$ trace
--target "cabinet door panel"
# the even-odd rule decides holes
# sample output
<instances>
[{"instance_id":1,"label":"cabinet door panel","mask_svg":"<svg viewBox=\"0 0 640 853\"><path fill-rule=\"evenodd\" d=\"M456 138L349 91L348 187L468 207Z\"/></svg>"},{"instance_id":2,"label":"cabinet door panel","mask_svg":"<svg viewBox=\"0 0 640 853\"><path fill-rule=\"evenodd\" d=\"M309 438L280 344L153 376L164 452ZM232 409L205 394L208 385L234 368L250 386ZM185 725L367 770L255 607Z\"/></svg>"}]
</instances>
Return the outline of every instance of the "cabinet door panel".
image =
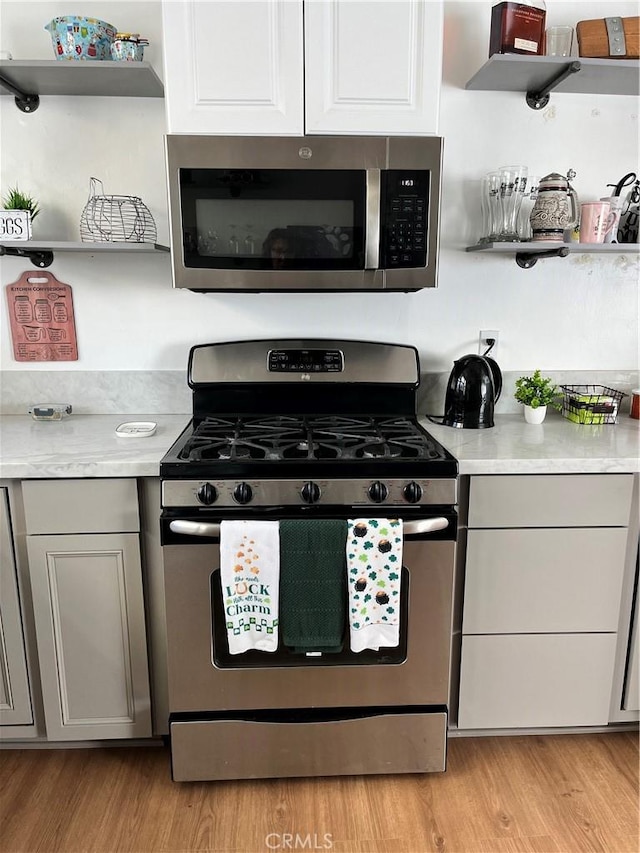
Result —
<instances>
[{"instance_id":1,"label":"cabinet door panel","mask_svg":"<svg viewBox=\"0 0 640 853\"><path fill-rule=\"evenodd\" d=\"M16 570L10 524L6 489L0 489L0 726L29 725L33 723L33 718L25 652L25 648Z\"/></svg>"},{"instance_id":2,"label":"cabinet door panel","mask_svg":"<svg viewBox=\"0 0 640 853\"><path fill-rule=\"evenodd\" d=\"M149 736L151 732L149 690L138 536L133 533L78 536L28 536L28 549L47 732L49 740L114 738Z\"/></svg>"},{"instance_id":3,"label":"cabinet door panel","mask_svg":"<svg viewBox=\"0 0 640 853\"><path fill-rule=\"evenodd\" d=\"M328 0L317 2L305 2L305 105L307 133L327 133L417 135L437 134L442 58L442 3L437 0L394 0L390 2L359 0Z\"/></svg>"},{"instance_id":4,"label":"cabinet door panel","mask_svg":"<svg viewBox=\"0 0 640 853\"><path fill-rule=\"evenodd\" d=\"M209 2L164 0L163 8L165 95L169 133L181 133L298 135L303 133L302 102L303 61L302 0L254 0L239 2Z\"/></svg>"},{"instance_id":5,"label":"cabinet door panel","mask_svg":"<svg viewBox=\"0 0 640 853\"><path fill-rule=\"evenodd\" d=\"M463 636L461 667L458 723L459 729L479 729L607 725L617 636L613 633L600 634L546 634L483 636Z\"/></svg>"},{"instance_id":6,"label":"cabinet door panel","mask_svg":"<svg viewBox=\"0 0 640 853\"><path fill-rule=\"evenodd\" d=\"M617 630L624 565L627 528L568 528L562 529L474 530L468 531L463 634L489 634L555 632L575 633L583 631L604 632Z\"/></svg>"},{"instance_id":7,"label":"cabinet door panel","mask_svg":"<svg viewBox=\"0 0 640 853\"><path fill-rule=\"evenodd\" d=\"M629 521L633 481L633 474L567 475L518 475L476 476L471 478L469 502L469 527L567 527L590 526L627 526Z\"/></svg>"}]
</instances>

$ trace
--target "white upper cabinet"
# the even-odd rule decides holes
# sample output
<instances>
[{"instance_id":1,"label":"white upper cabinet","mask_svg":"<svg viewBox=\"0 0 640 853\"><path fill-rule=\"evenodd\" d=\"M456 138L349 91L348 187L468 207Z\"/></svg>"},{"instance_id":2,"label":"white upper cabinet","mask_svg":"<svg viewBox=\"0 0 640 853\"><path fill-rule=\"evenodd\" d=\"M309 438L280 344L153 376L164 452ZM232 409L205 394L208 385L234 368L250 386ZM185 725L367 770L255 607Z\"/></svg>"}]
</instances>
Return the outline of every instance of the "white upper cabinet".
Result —
<instances>
[{"instance_id":1,"label":"white upper cabinet","mask_svg":"<svg viewBox=\"0 0 640 853\"><path fill-rule=\"evenodd\" d=\"M163 7L165 90L169 133L198 133L243 135L364 134L371 135L429 135L437 133L442 60L443 6L441 0L246 0L231 2L219 0L164 0Z\"/></svg>"},{"instance_id":2,"label":"white upper cabinet","mask_svg":"<svg viewBox=\"0 0 640 853\"><path fill-rule=\"evenodd\" d=\"M163 27L166 107L169 133L179 133L300 135L303 131L303 0L259 0L227 2L192 0L164 0L163 5Z\"/></svg>"},{"instance_id":3,"label":"white upper cabinet","mask_svg":"<svg viewBox=\"0 0 640 853\"><path fill-rule=\"evenodd\" d=\"M418 0L305 0L305 107L306 133L425 135L437 133L442 59L443 16L442 3Z\"/></svg>"}]
</instances>

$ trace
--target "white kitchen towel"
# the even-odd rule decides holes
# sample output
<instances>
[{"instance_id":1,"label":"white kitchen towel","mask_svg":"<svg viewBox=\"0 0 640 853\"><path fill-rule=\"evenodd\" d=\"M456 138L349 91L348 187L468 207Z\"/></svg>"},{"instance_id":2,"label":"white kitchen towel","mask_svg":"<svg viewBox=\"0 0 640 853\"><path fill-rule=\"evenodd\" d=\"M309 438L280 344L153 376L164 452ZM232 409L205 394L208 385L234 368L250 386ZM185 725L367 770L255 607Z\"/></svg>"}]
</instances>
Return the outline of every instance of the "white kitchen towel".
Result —
<instances>
[{"instance_id":1,"label":"white kitchen towel","mask_svg":"<svg viewBox=\"0 0 640 853\"><path fill-rule=\"evenodd\" d=\"M400 604L403 534L401 520L384 518L359 518L349 520L346 551L349 603L350 647L353 652L360 652L366 649L377 650L381 647L394 647L399 646Z\"/></svg>"},{"instance_id":2,"label":"white kitchen towel","mask_svg":"<svg viewBox=\"0 0 640 853\"><path fill-rule=\"evenodd\" d=\"M277 521L221 521L220 538L220 557L222 592L230 654L240 654L249 650L276 652L278 645L279 581L280 567L279 542L279 525Z\"/></svg>"}]
</instances>

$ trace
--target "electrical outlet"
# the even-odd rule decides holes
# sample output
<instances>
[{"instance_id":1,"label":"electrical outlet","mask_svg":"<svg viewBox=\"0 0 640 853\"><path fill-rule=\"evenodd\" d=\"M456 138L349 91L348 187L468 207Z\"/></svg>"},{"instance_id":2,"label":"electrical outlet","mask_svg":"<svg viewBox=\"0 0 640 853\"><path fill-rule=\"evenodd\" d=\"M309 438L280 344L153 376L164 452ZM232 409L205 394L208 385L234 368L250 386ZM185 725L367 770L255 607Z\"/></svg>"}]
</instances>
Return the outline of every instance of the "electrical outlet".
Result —
<instances>
[{"instance_id":1,"label":"electrical outlet","mask_svg":"<svg viewBox=\"0 0 640 853\"><path fill-rule=\"evenodd\" d=\"M488 354L492 357L495 358L497 354L499 338L499 330L480 330L479 335L478 352L482 355L486 352L490 345L488 339L494 339L495 343Z\"/></svg>"}]
</instances>

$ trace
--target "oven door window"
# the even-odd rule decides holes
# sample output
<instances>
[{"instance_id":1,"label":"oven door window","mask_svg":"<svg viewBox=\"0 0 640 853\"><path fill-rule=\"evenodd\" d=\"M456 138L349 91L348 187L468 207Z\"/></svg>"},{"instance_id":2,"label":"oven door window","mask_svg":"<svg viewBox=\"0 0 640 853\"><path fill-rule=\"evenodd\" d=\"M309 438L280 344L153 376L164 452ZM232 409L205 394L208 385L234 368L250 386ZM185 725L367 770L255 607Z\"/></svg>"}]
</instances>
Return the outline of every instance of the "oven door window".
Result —
<instances>
[{"instance_id":1,"label":"oven door window","mask_svg":"<svg viewBox=\"0 0 640 853\"><path fill-rule=\"evenodd\" d=\"M218 269L347 270L364 269L366 171L362 170L289 170L181 169L179 178L185 267Z\"/></svg>"},{"instance_id":2,"label":"oven door window","mask_svg":"<svg viewBox=\"0 0 640 853\"><path fill-rule=\"evenodd\" d=\"M399 646L382 648L378 651L366 650L356 653L350 652L349 641L349 621L345 613L345 634L343 638L343 650L338 653L315 654L295 653L284 646L281 639L277 651L272 653L257 651L250 651L235 655L230 654L227 639L220 570L215 570L210 577L211 610L212 616L212 660L215 666L221 669L230 668L301 667L315 666L380 664L402 664L407 658L407 619L410 581L408 569L403 566L402 571L399 642Z\"/></svg>"}]
</instances>

